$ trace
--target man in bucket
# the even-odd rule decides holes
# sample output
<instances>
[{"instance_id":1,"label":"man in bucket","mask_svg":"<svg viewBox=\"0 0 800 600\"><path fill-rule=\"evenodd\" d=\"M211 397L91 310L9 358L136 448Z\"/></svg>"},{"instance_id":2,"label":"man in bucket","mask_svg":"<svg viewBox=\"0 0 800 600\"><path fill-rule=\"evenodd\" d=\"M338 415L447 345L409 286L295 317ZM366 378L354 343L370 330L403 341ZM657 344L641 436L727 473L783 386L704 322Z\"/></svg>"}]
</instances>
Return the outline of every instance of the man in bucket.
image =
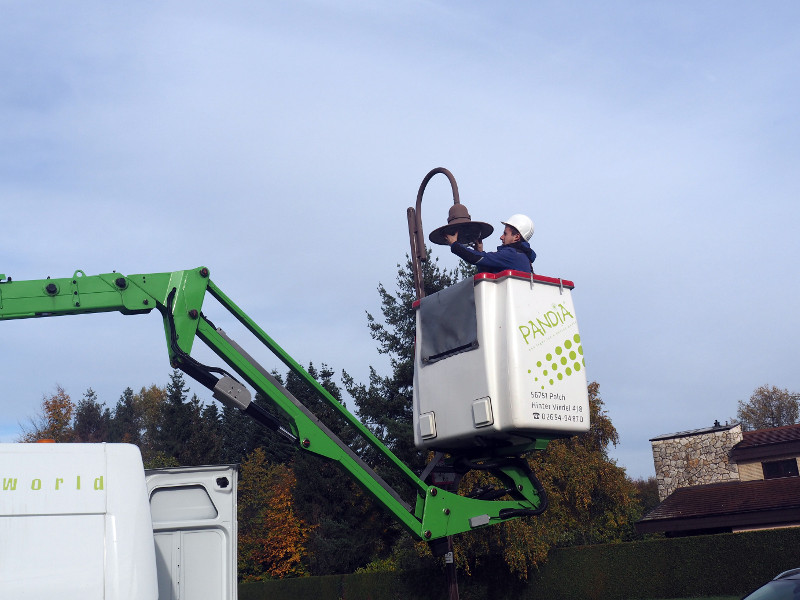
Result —
<instances>
[{"instance_id":1,"label":"man in bucket","mask_svg":"<svg viewBox=\"0 0 800 600\"><path fill-rule=\"evenodd\" d=\"M514 214L506 221L502 222L505 227L504 232L500 238L502 243L495 252L484 252L482 241L476 242L474 249L458 243L458 230L451 234L445 233L446 240L452 252L467 262L478 267L478 272L496 273L511 269L528 273L532 273L532 264L536 257L536 253L532 249L528 243L534 232L533 221L528 217L521 214Z\"/></svg>"}]
</instances>

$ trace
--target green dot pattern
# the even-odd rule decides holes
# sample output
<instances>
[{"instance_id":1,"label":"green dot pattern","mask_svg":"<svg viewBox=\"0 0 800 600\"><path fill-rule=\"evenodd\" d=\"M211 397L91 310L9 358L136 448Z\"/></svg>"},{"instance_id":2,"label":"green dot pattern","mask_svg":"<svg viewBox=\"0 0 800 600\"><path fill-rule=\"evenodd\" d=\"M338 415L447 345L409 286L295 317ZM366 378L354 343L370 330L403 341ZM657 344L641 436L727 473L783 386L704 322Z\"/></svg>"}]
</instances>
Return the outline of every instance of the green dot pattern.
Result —
<instances>
[{"instance_id":1,"label":"green dot pattern","mask_svg":"<svg viewBox=\"0 0 800 600\"><path fill-rule=\"evenodd\" d=\"M541 375L542 381L546 381L552 386L557 381L563 381L563 379L581 371L585 364L583 357L583 349L580 343L580 335L576 334L570 339L564 340L562 344L558 345L545 355L545 362L537 361L536 366L540 371L536 373L532 370L527 370L534 375L534 381L539 382ZM541 384L541 389L545 389L545 385Z\"/></svg>"}]
</instances>

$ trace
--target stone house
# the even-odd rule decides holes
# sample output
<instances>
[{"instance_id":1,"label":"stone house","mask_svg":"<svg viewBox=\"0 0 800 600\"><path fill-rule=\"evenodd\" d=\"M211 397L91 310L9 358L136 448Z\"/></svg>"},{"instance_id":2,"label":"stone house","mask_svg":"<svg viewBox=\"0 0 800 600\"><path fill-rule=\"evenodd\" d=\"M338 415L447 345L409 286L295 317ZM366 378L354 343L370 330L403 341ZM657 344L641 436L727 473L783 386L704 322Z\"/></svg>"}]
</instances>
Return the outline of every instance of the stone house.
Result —
<instances>
[{"instance_id":1,"label":"stone house","mask_svg":"<svg viewBox=\"0 0 800 600\"><path fill-rule=\"evenodd\" d=\"M687 535L792 526L800 526L800 424L753 431L742 431L740 424L715 423L712 427L659 436L651 439L660 504L635 525L642 533L663 532L670 536Z\"/></svg>"}]
</instances>

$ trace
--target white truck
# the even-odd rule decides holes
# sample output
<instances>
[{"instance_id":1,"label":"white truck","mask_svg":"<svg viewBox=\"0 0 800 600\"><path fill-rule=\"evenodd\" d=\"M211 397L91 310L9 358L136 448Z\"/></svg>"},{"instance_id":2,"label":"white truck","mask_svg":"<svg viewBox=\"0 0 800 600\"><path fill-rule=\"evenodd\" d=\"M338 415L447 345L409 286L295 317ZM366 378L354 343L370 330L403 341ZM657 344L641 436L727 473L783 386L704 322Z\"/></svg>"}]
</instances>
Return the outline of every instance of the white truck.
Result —
<instances>
[{"instance_id":1,"label":"white truck","mask_svg":"<svg viewBox=\"0 0 800 600\"><path fill-rule=\"evenodd\" d=\"M236 516L237 466L229 465L168 468L145 471L138 448L129 444L0 444L0 599L116 600L176 600L189 597L207 600L235 600L237 596Z\"/></svg>"}]
</instances>

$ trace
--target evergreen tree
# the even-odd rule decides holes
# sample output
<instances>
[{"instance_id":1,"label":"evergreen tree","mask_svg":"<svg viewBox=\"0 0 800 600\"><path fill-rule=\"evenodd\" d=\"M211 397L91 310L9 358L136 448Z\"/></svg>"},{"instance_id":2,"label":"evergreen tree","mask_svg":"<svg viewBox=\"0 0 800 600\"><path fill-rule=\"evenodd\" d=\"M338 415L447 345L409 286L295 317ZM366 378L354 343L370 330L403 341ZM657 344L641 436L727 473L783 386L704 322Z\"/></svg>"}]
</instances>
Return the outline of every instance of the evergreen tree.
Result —
<instances>
[{"instance_id":1,"label":"evergreen tree","mask_svg":"<svg viewBox=\"0 0 800 600\"><path fill-rule=\"evenodd\" d=\"M310 453L298 452L294 461L293 468L297 481L294 492L297 513L312 527L306 547L308 552L307 560L310 572L314 575L350 573L363 566L388 549L386 538L394 539L394 531L387 526L386 519L380 507L358 487L341 467ZM351 448L357 448L360 437L327 402L317 396L299 376L289 373L286 388ZM341 391L332 379L334 373L325 364L318 372L311 363L307 370L337 401L342 402Z\"/></svg>"},{"instance_id":2,"label":"evergreen tree","mask_svg":"<svg viewBox=\"0 0 800 600\"><path fill-rule=\"evenodd\" d=\"M89 387L83 397L76 406L73 423L74 442L105 442L110 440L111 411L102 404L98 402L96 393Z\"/></svg>"},{"instance_id":3,"label":"evergreen tree","mask_svg":"<svg viewBox=\"0 0 800 600\"><path fill-rule=\"evenodd\" d=\"M161 409L157 437L158 449L179 462L182 458L186 456L192 431L192 421L191 408L186 402L188 390L181 371L174 369L170 376L170 380L166 388L166 400Z\"/></svg>"},{"instance_id":4,"label":"evergreen tree","mask_svg":"<svg viewBox=\"0 0 800 600\"><path fill-rule=\"evenodd\" d=\"M270 463L289 464L296 450L295 445L284 437L265 427L236 409L225 406L222 411L220 428L221 434L221 461L228 463L239 463L255 449L259 447L263 448L266 458ZM270 401L257 392L253 402L272 414L282 422L286 421ZM273 373L280 382L281 378Z\"/></svg>"},{"instance_id":5,"label":"evergreen tree","mask_svg":"<svg viewBox=\"0 0 800 600\"><path fill-rule=\"evenodd\" d=\"M368 325L372 338L378 342L378 352L389 356L392 370L391 375L380 375L371 366L368 384L358 383L347 373L343 372L343 382L347 391L354 398L360 420L405 463L418 472L422 470L426 462L426 454L417 450L413 443L412 405L414 361L414 343L416 316L412 303L416 300L410 259L404 266L398 265L397 290L392 294L382 284L378 285L382 316L382 322L367 312ZM439 266L437 258L423 263L423 281L425 294L429 295L448 287L471 273L469 269L446 270Z\"/></svg>"},{"instance_id":6,"label":"evergreen tree","mask_svg":"<svg viewBox=\"0 0 800 600\"><path fill-rule=\"evenodd\" d=\"M237 409L223 405L221 416L221 461L225 463L240 463L254 449L250 447L251 431L257 426L252 420Z\"/></svg>"},{"instance_id":7,"label":"evergreen tree","mask_svg":"<svg viewBox=\"0 0 800 600\"><path fill-rule=\"evenodd\" d=\"M660 504L658 492L658 482L656 476L651 476L647 478L638 478L631 481L637 491L639 502L641 506L642 515L645 515Z\"/></svg>"},{"instance_id":8,"label":"evergreen tree","mask_svg":"<svg viewBox=\"0 0 800 600\"><path fill-rule=\"evenodd\" d=\"M112 442L122 442L140 445L142 437L143 422L144 420L139 408L135 402L135 396L133 390L128 386L121 395L114 409L110 425L110 437Z\"/></svg>"},{"instance_id":9,"label":"evergreen tree","mask_svg":"<svg viewBox=\"0 0 800 600\"><path fill-rule=\"evenodd\" d=\"M222 445L222 416L216 403L212 403L204 406L200 416L201 420L200 428L201 432L200 438L201 442L197 452L202 458L203 464L210 464L221 463Z\"/></svg>"}]
</instances>

